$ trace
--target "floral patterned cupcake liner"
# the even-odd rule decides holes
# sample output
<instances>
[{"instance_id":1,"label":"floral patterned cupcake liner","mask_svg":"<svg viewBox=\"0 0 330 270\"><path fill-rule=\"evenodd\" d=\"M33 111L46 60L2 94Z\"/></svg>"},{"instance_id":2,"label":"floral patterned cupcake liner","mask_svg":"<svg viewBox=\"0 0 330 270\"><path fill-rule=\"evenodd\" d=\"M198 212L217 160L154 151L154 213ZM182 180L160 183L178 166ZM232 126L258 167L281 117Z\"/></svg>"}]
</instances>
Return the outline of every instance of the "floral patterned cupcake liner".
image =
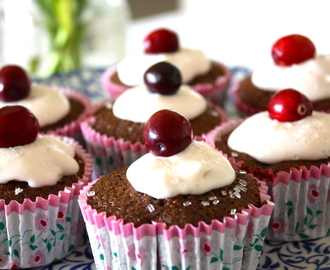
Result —
<instances>
[{"instance_id":1,"label":"floral patterned cupcake liner","mask_svg":"<svg viewBox=\"0 0 330 270\"><path fill-rule=\"evenodd\" d=\"M297 241L314 239L330 235L330 164L323 164L319 167L313 166L309 169L302 167L299 169L291 168L290 172L279 171L273 181L267 181L268 193L275 204L274 210L271 218L268 232L266 238L270 240L281 241ZM221 136L230 132L236 128L244 119L237 119L226 123L208 135L205 141L214 147L214 141ZM231 162L235 164L235 152L233 155L228 157Z\"/></svg>"},{"instance_id":2,"label":"floral patterned cupcake liner","mask_svg":"<svg viewBox=\"0 0 330 270\"><path fill-rule=\"evenodd\" d=\"M122 139L116 139L113 137L108 137L107 135L103 135L93 129L92 125L95 121L95 117L90 117L89 119L81 123L81 128L86 144L87 150L91 155L93 159L93 178L96 178L102 175L106 174L111 171L123 167L128 166L137 159L148 152L146 146L139 142L133 144L129 141L126 141Z\"/></svg>"},{"instance_id":3,"label":"floral patterned cupcake liner","mask_svg":"<svg viewBox=\"0 0 330 270\"><path fill-rule=\"evenodd\" d=\"M84 94L74 90L67 88L53 86L53 88L63 93L64 93L64 95L77 101L84 105L85 108L78 118L74 121L62 127L60 127L53 131L48 131L47 134L53 134L55 135L71 137L81 144L84 145L84 140L81 131L80 127L80 123L86 119L91 115L92 105L91 101Z\"/></svg>"},{"instance_id":4,"label":"floral patterned cupcake liner","mask_svg":"<svg viewBox=\"0 0 330 270\"><path fill-rule=\"evenodd\" d=\"M219 76L214 82L208 83L202 83L190 86L195 90L205 97L208 100L222 107L224 106L224 104L229 86L232 79L232 73L230 69L221 63L217 62L212 62L220 69L224 72L223 75ZM111 67L104 72L101 76L101 84L105 92L109 97L115 99L128 88L124 86L115 83L110 79L117 71L116 67Z\"/></svg>"},{"instance_id":5,"label":"floral patterned cupcake liner","mask_svg":"<svg viewBox=\"0 0 330 270\"><path fill-rule=\"evenodd\" d=\"M66 187L64 191L60 191L58 195L50 194L47 200L37 196L36 202L26 199L21 204L13 200L7 206L3 200L0 200L0 269L11 269L37 267L50 264L63 258L71 252L81 243L83 234L85 227L77 200L81 188L89 183L91 179L92 169L92 162L91 158L80 145L71 138L62 137L63 140L75 146L76 152L85 162L85 168L83 176L79 181L70 187Z\"/></svg>"},{"instance_id":6,"label":"floral patterned cupcake liner","mask_svg":"<svg viewBox=\"0 0 330 270\"><path fill-rule=\"evenodd\" d=\"M98 180L95 180L82 190L78 201L83 214L97 270L98 269L196 269L253 269L257 267L268 225L269 219L274 206L268 199L266 186L262 182L260 188L261 198L264 203L260 209L250 204L248 209L236 214L234 218L226 217L223 222L215 220L209 225L201 221L197 228L188 223L183 229L176 226L168 227L162 223L145 224L136 228L132 223L124 224L122 219L117 220L114 216L106 217L105 213L97 213L86 201L88 196L93 196L89 192L90 187Z\"/></svg>"}]
</instances>

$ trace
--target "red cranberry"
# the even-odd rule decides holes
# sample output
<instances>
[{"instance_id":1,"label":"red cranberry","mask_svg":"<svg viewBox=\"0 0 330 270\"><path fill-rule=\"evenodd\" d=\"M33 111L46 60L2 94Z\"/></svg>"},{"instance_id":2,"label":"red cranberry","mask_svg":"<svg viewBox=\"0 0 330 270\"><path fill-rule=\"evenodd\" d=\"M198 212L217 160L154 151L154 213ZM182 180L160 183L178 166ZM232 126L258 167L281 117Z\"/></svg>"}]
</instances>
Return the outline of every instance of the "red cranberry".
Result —
<instances>
[{"instance_id":1,"label":"red cranberry","mask_svg":"<svg viewBox=\"0 0 330 270\"><path fill-rule=\"evenodd\" d=\"M144 74L144 81L150 91L154 93L158 93L162 95L171 95L177 92L182 82L181 74L177 67L172 64L168 62L159 62L148 68Z\"/></svg>"},{"instance_id":2,"label":"red cranberry","mask_svg":"<svg viewBox=\"0 0 330 270\"><path fill-rule=\"evenodd\" d=\"M186 148L192 141L192 137L193 137L191 125L188 119L183 116L175 111L167 110L160 110L152 115L149 119L145 124L143 132L143 136L144 142L147 148L150 152L156 156L161 156L165 157L173 155L180 152Z\"/></svg>"},{"instance_id":3,"label":"red cranberry","mask_svg":"<svg viewBox=\"0 0 330 270\"><path fill-rule=\"evenodd\" d=\"M275 119L281 122L290 122L297 121L311 115L313 110L313 106L311 101L307 97L301 93L293 89L285 89L273 95L268 105L268 109L269 115L271 119Z\"/></svg>"},{"instance_id":4,"label":"red cranberry","mask_svg":"<svg viewBox=\"0 0 330 270\"><path fill-rule=\"evenodd\" d=\"M0 68L0 100L7 102L20 100L26 97L30 92L31 83L29 78L27 74L21 67L14 65L8 65Z\"/></svg>"},{"instance_id":5,"label":"red cranberry","mask_svg":"<svg viewBox=\"0 0 330 270\"><path fill-rule=\"evenodd\" d=\"M179 46L179 42L178 37L176 33L167 29L161 28L155 30L147 35L143 41L144 48L144 52L147 53L165 53L174 52L178 50Z\"/></svg>"},{"instance_id":6,"label":"red cranberry","mask_svg":"<svg viewBox=\"0 0 330 270\"><path fill-rule=\"evenodd\" d=\"M272 56L274 61L276 65L283 66L288 66L306 61L306 60L311 59L315 57L316 49L312 41L308 38L304 36L296 34L285 36L276 41L272 47Z\"/></svg>"},{"instance_id":7,"label":"red cranberry","mask_svg":"<svg viewBox=\"0 0 330 270\"><path fill-rule=\"evenodd\" d=\"M13 147L27 144L31 143L35 141L37 137L39 129L39 123L36 117L27 109L25 107L16 105L17 106L7 106L0 108L0 147L3 148Z\"/></svg>"}]
</instances>

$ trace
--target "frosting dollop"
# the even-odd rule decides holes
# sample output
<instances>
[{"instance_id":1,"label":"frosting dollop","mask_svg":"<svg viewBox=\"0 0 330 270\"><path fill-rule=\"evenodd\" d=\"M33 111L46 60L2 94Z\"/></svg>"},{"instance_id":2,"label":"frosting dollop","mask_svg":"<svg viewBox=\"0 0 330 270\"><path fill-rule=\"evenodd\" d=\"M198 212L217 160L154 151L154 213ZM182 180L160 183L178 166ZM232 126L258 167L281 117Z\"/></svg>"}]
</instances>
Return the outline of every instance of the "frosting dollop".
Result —
<instances>
[{"instance_id":1,"label":"frosting dollop","mask_svg":"<svg viewBox=\"0 0 330 270\"><path fill-rule=\"evenodd\" d=\"M113 112L116 117L127 120L144 123L149 119L151 115L160 110L165 109L174 110L181 114L190 120L193 119L201 114L206 110L207 102L203 96L186 85L182 85L176 93L172 95L163 95L150 92L144 84L143 84L138 86L134 87L123 93L116 99L113 105Z\"/></svg>"},{"instance_id":2,"label":"frosting dollop","mask_svg":"<svg viewBox=\"0 0 330 270\"><path fill-rule=\"evenodd\" d=\"M14 102L6 102L0 101L0 107L11 105L19 105L23 106L27 108L35 115L39 122L40 127L43 127L47 125L52 124L58 121L67 115L70 109L70 104L66 96L61 92L41 84L33 84L30 91L29 95L25 98Z\"/></svg>"},{"instance_id":3,"label":"frosting dollop","mask_svg":"<svg viewBox=\"0 0 330 270\"><path fill-rule=\"evenodd\" d=\"M269 61L269 63L265 64L261 67L255 69L252 74L252 83L260 89L272 91L279 91L286 88L291 88L296 89L307 96L312 101L330 98L330 55L318 55L313 59L308 60L301 63L288 66L278 66L273 61Z\"/></svg>"},{"instance_id":4,"label":"frosting dollop","mask_svg":"<svg viewBox=\"0 0 330 270\"><path fill-rule=\"evenodd\" d=\"M330 114L323 113L314 111L312 115L295 122L280 122L269 118L268 112L264 112L258 113L248 118L231 133L228 139L228 146L235 151L246 153L261 162L268 164L274 164L282 161L295 160L316 160L326 158L330 156Z\"/></svg>"},{"instance_id":5,"label":"frosting dollop","mask_svg":"<svg viewBox=\"0 0 330 270\"><path fill-rule=\"evenodd\" d=\"M38 138L35 142L21 146L19 146L8 148L0 148L0 168L1 172L0 179L0 183L4 184L13 179L26 182L32 187L38 187L55 185L64 175L71 175L77 173L80 167L74 158L75 154L75 150L73 146L68 144L53 136L43 136Z\"/></svg>"},{"instance_id":6,"label":"frosting dollop","mask_svg":"<svg viewBox=\"0 0 330 270\"><path fill-rule=\"evenodd\" d=\"M182 82L187 83L192 80L196 76L204 74L209 71L211 65L211 61L207 58L203 52L199 50L183 48L173 53L148 54L146 53L132 53L127 55L123 60L118 63L117 68L117 72L120 79L124 84L131 86L139 85L143 83L143 76L145 71L151 66L159 62L165 61L169 62L173 64L180 70L182 77Z\"/></svg>"},{"instance_id":7,"label":"frosting dollop","mask_svg":"<svg viewBox=\"0 0 330 270\"><path fill-rule=\"evenodd\" d=\"M180 153L167 157L159 157L149 153L143 156L131 164L127 171L127 179L137 191L145 193L157 199L172 197L181 194L202 194L216 188L220 188L231 184L235 178L235 172L228 160L215 149L204 142L200 141L194 141Z\"/></svg>"}]
</instances>

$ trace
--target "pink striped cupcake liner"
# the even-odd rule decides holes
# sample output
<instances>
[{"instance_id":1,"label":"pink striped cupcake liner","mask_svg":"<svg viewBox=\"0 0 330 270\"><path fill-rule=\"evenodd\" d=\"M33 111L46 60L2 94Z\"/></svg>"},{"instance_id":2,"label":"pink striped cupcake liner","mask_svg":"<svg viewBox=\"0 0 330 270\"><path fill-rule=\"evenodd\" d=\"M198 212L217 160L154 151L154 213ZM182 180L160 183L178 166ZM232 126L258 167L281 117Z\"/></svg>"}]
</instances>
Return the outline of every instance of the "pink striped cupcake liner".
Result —
<instances>
[{"instance_id":1,"label":"pink striped cupcake liner","mask_svg":"<svg viewBox=\"0 0 330 270\"><path fill-rule=\"evenodd\" d=\"M85 162L85 168L83 176L78 182L69 187L67 187L57 195L52 194L46 199L39 197L33 202L26 198L23 203L19 203L13 200L7 206L3 200L0 200L0 269L6 269L29 268L47 265L55 262L65 257L77 247L82 241L85 227L77 200L80 190L91 181L92 169L92 162L91 158L79 144L71 138L65 137L60 137L66 142L75 146L76 152Z\"/></svg>"},{"instance_id":2,"label":"pink striped cupcake liner","mask_svg":"<svg viewBox=\"0 0 330 270\"><path fill-rule=\"evenodd\" d=\"M270 240L281 241L297 241L320 238L330 235L330 164L323 164L319 167L313 166L309 169L302 167L299 169L291 168L290 172L286 172L282 171L278 172L274 180L260 179L265 180L268 187L268 193L275 204L274 210L271 218L268 232L266 238ZM244 119L238 119L230 121L209 134L204 140L214 147L214 141L235 129ZM242 162L235 159L235 153L228 156L230 162L238 164Z\"/></svg>"},{"instance_id":3,"label":"pink striped cupcake liner","mask_svg":"<svg viewBox=\"0 0 330 270\"><path fill-rule=\"evenodd\" d=\"M260 188L261 199L265 203L259 209L252 205L241 213L237 213L234 218L226 217L223 222L214 219L210 225L200 222L197 228L188 223L183 229L176 226L167 226L163 223L144 224L136 228L132 223L124 224L122 219L118 219L114 216L106 217L105 213L99 213L86 203L87 197L93 195L89 193L90 187L98 180L95 180L82 190L78 201L82 211L90 241L95 263L97 269L189 269L204 269L253 269L257 267L268 225L269 220L274 204L268 200L267 188L262 182Z\"/></svg>"},{"instance_id":4,"label":"pink striped cupcake liner","mask_svg":"<svg viewBox=\"0 0 330 270\"><path fill-rule=\"evenodd\" d=\"M218 62L213 62L220 68L224 71L223 75L218 77L214 82L210 83L203 83L194 85L191 87L202 95L208 100L222 107L223 107L226 98L229 85L232 79L232 73L230 69L223 64ZM116 67L111 67L104 72L101 76L101 84L105 92L109 97L114 99L116 98L127 89L127 87L115 83L110 79L117 71Z\"/></svg>"}]
</instances>

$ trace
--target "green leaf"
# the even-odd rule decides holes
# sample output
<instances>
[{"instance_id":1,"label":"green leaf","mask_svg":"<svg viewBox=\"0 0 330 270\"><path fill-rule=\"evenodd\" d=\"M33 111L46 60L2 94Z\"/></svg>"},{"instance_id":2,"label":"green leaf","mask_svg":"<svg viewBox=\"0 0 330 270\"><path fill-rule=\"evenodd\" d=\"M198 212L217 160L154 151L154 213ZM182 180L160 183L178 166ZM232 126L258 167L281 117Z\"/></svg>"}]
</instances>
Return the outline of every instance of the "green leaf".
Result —
<instances>
[{"instance_id":1,"label":"green leaf","mask_svg":"<svg viewBox=\"0 0 330 270\"><path fill-rule=\"evenodd\" d=\"M19 253L17 249L14 249L13 252L16 257L20 258Z\"/></svg>"},{"instance_id":2,"label":"green leaf","mask_svg":"<svg viewBox=\"0 0 330 270\"><path fill-rule=\"evenodd\" d=\"M49 243L47 243L47 248L48 252L50 252L52 248L52 245Z\"/></svg>"},{"instance_id":3,"label":"green leaf","mask_svg":"<svg viewBox=\"0 0 330 270\"><path fill-rule=\"evenodd\" d=\"M220 261L223 261L223 256L224 252L221 248L219 254Z\"/></svg>"},{"instance_id":4,"label":"green leaf","mask_svg":"<svg viewBox=\"0 0 330 270\"><path fill-rule=\"evenodd\" d=\"M8 240L8 246L10 247L12 244L12 240Z\"/></svg>"},{"instance_id":5,"label":"green leaf","mask_svg":"<svg viewBox=\"0 0 330 270\"><path fill-rule=\"evenodd\" d=\"M169 269L175 270L179 270L180 269L176 266L173 266Z\"/></svg>"},{"instance_id":6,"label":"green leaf","mask_svg":"<svg viewBox=\"0 0 330 270\"><path fill-rule=\"evenodd\" d=\"M288 218L293 214L293 209L292 208L288 209L288 210L287 214Z\"/></svg>"},{"instance_id":7,"label":"green leaf","mask_svg":"<svg viewBox=\"0 0 330 270\"><path fill-rule=\"evenodd\" d=\"M113 256L118 257L118 254L116 252L112 254L115 255Z\"/></svg>"},{"instance_id":8,"label":"green leaf","mask_svg":"<svg viewBox=\"0 0 330 270\"><path fill-rule=\"evenodd\" d=\"M212 263L210 264L215 263L219 261L217 257L212 257L210 263Z\"/></svg>"},{"instance_id":9,"label":"green leaf","mask_svg":"<svg viewBox=\"0 0 330 270\"><path fill-rule=\"evenodd\" d=\"M315 229L318 225L319 224L315 224L313 225L309 225L310 230L311 229Z\"/></svg>"},{"instance_id":10,"label":"green leaf","mask_svg":"<svg viewBox=\"0 0 330 270\"><path fill-rule=\"evenodd\" d=\"M299 222L297 222L296 225L295 229L295 233L298 233L299 229Z\"/></svg>"},{"instance_id":11,"label":"green leaf","mask_svg":"<svg viewBox=\"0 0 330 270\"><path fill-rule=\"evenodd\" d=\"M324 212L320 210L317 210L316 212L316 216L322 214Z\"/></svg>"},{"instance_id":12,"label":"green leaf","mask_svg":"<svg viewBox=\"0 0 330 270\"><path fill-rule=\"evenodd\" d=\"M56 227L62 231L66 230L65 229L61 224L57 224Z\"/></svg>"},{"instance_id":13,"label":"green leaf","mask_svg":"<svg viewBox=\"0 0 330 270\"><path fill-rule=\"evenodd\" d=\"M35 242L35 235L32 235L30 238L30 242L33 243Z\"/></svg>"},{"instance_id":14,"label":"green leaf","mask_svg":"<svg viewBox=\"0 0 330 270\"><path fill-rule=\"evenodd\" d=\"M35 245L29 245L30 249L34 251L35 250L39 247Z\"/></svg>"},{"instance_id":15,"label":"green leaf","mask_svg":"<svg viewBox=\"0 0 330 270\"><path fill-rule=\"evenodd\" d=\"M329 228L326 234L326 236L330 236L330 228Z\"/></svg>"},{"instance_id":16,"label":"green leaf","mask_svg":"<svg viewBox=\"0 0 330 270\"><path fill-rule=\"evenodd\" d=\"M56 232L54 230L50 229L51 232L54 237L56 234Z\"/></svg>"},{"instance_id":17,"label":"green leaf","mask_svg":"<svg viewBox=\"0 0 330 270\"><path fill-rule=\"evenodd\" d=\"M262 245L255 245L255 247L254 247L256 251L257 251L261 252L263 247Z\"/></svg>"},{"instance_id":18,"label":"green leaf","mask_svg":"<svg viewBox=\"0 0 330 270\"><path fill-rule=\"evenodd\" d=\"M238 245L234 245L233 250L241 250L242 248L242 246Z\"/></svg>"},{"instance_id":19,"label":"green leaf","mask_svg":"<svg viewBox=\"0 0 330 270\"><path fill-rule=\"evenodd\" d=\"M287 206L293 206L293 203L290 201L289 201L284 204Z\"/></svg>"},{"instance_id":20,"label":"green leaf","mask_svg":"<svg viewBox=\"0 0 330 270\"><path fill-rule=\"evenodd\" d=\"M261 235L260 233L261 237L265 238L264 237L266 236L268 229L268 227L266 227L261 231Z\"/></svg>"},{"instance_id":21,"label":"green leaf","mask_svg":"<svg viewBox=\"0 0 330 270\"><path fill-rule=\"evenodd\" d=\"M3 222L0 222L0 230L4 230L5 226Z\"/></svg>"},{"instance_id":22,"label":"green leaf","mask_svg":"<svg viewBox=\"0 0 330 270\"><path fill-rule=\"evenodd\" d=\"M74 251L75 245L70 245L68 249L68 250L70 253L73 249Z\"/></svg>"},{"instance_id":23,"label":"green leaf","mask_svg":"<svg viewBox=\"0 0 330 270\"><path fill-rule=\"evenodd\" d=\"M100 254L99 256L100 260L104 260L104 254Z\"/></svg>"},{"instance_id":24,"label":"green leaf","mask_svg":"<svg viewBox=\"0 0 330 270\"><path fill-rule=\"evenodd\" d=\"M60 240L63 240L65 236L65 234L62 234L60 238Z\"/></svg>"},{"instance_id":25,"label":"green leaf","mask_svg":"<svg viewBox=\"0 0 330 270\"><path fill-rule=\"evenodd\" d=\"M71 222L72 218L71 220L71 217L67 217L66 220L66 222Z\"/></svg>"},{"instance_id":26,"label":"green leaf","mask_svg":"<svg viewBox=\"0 0 330 270\"><path fill-rule=\"evenodd\" d=\"M303 220L304 225L307 225L308 221L308 216L305 216L305 218Z\"/></svg>"},{"instance_id":27,"label":"green leaf","mask_svg":"<svg viewBox=\"0 0 330 270\"><path fill-rule=\"evenodd\" d=\"M304 234L302 233L297 234L303 239L305 239L309 238L309 235Z\"/></svg>"},{"instance_id":28,"label":"green leaf","mask_svg":"<svg viewBox=\"0 0 330 270\"><path fill-rule=\"evenodd\" d=\"M313 211L307 206L306 205L306 210L307 214L312 215L313 215Z\"/></svg>"}]
</instances>

